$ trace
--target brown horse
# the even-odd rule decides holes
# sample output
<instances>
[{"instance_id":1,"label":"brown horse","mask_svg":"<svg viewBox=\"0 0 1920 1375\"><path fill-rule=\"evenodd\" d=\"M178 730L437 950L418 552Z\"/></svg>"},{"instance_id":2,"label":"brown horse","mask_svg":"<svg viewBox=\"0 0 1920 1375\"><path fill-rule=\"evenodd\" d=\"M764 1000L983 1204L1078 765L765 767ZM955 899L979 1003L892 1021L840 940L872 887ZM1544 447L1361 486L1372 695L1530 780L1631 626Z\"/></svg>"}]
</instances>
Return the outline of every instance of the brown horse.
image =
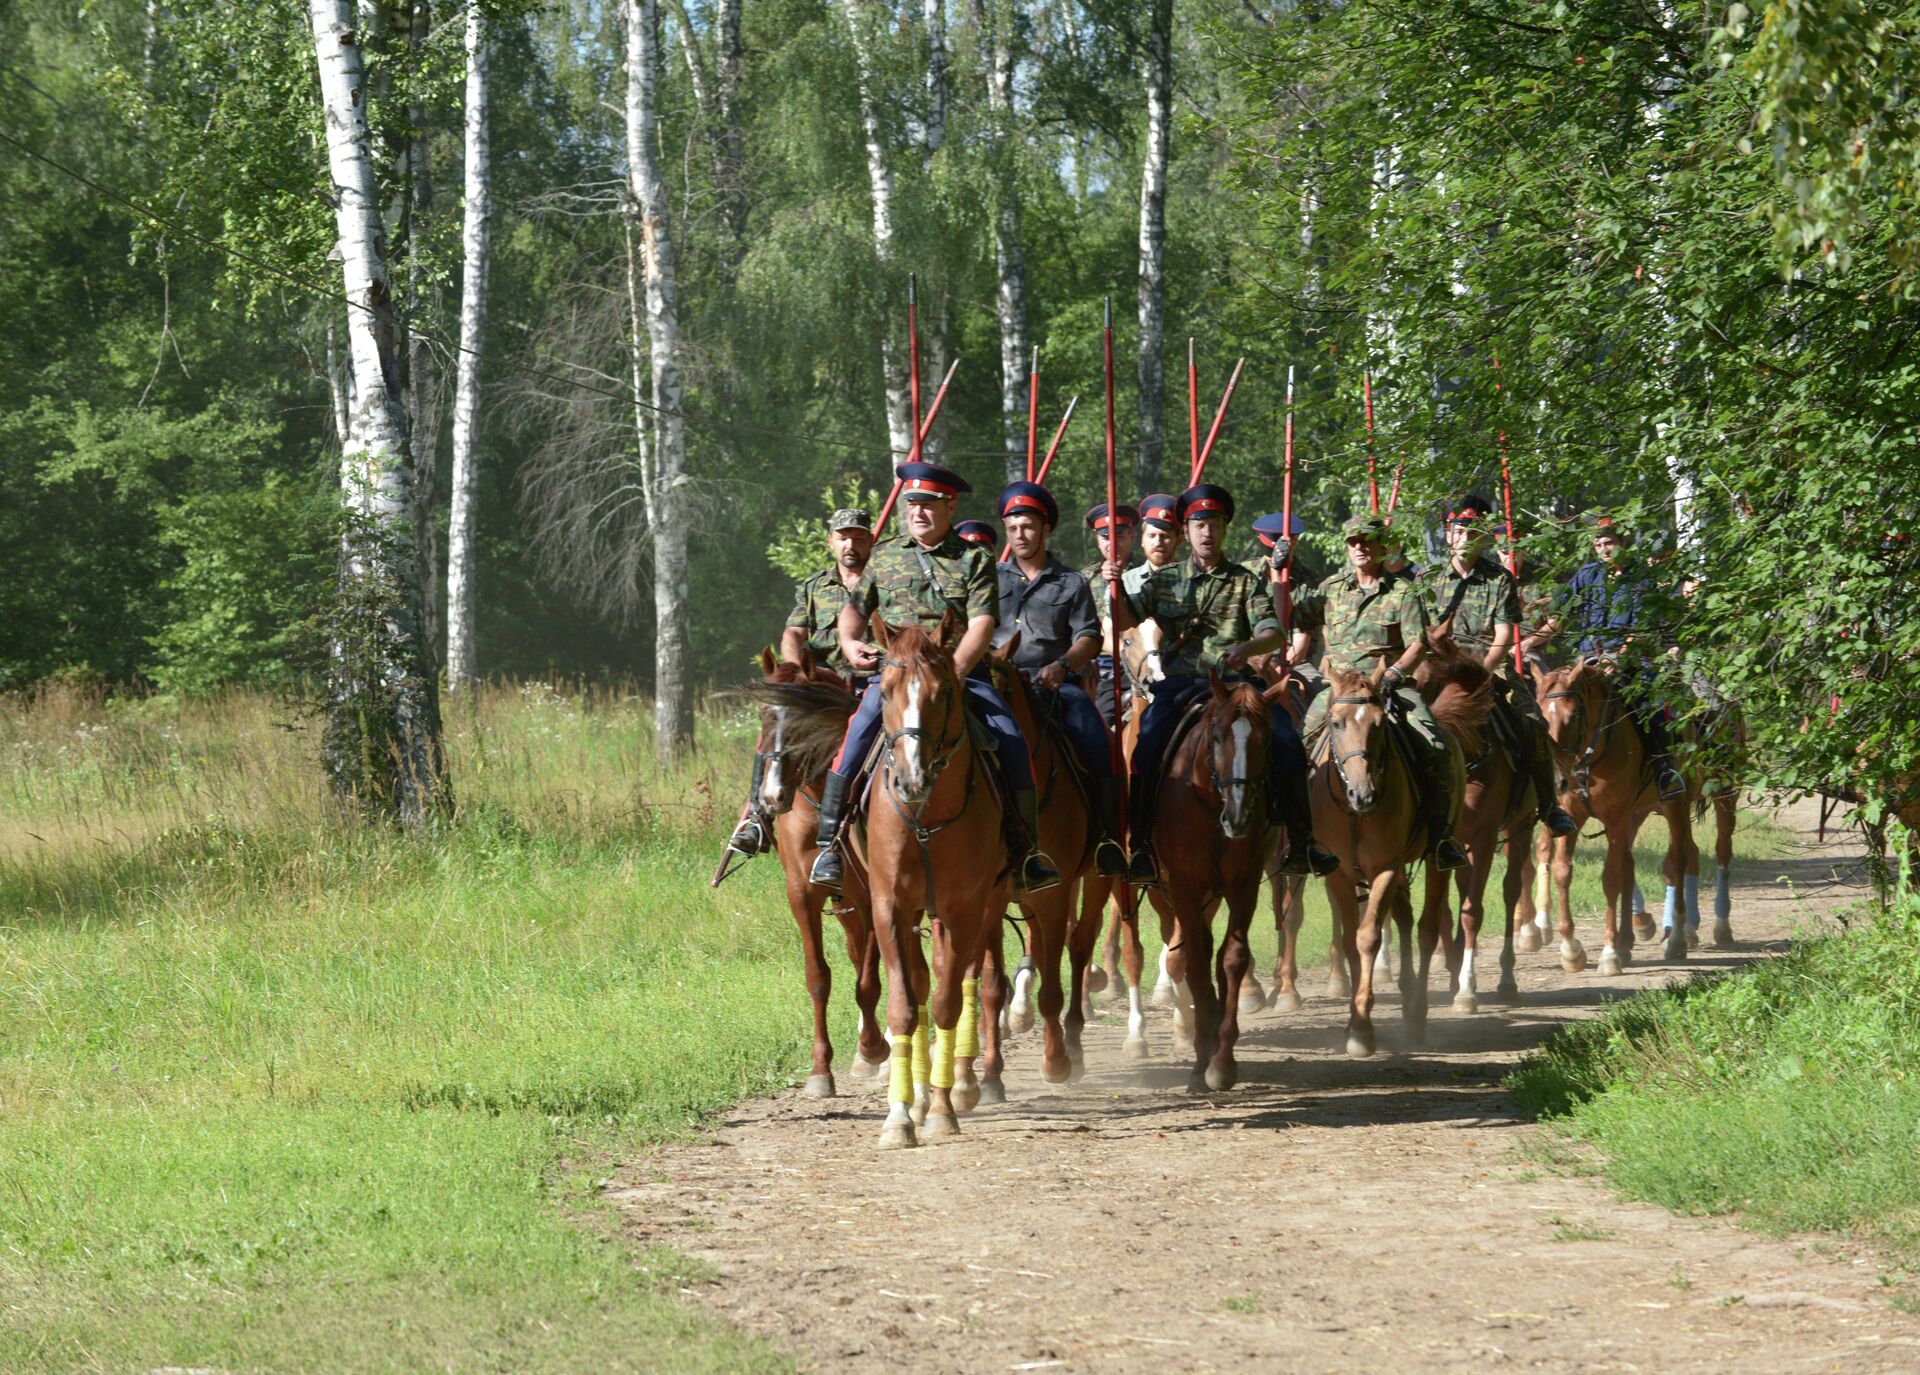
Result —
<instances>
[{"instance_id":1,"label":"brown horse","mask_svg":"<svg viewBox=\"0 0 1920 1375\"><path fill-rule=\"evenodd\" d=\"M929 1141L959 1133L953 1100L954 1063L978 1028L962 1026L963 1010L977 1014L978 990L967 976L980 965L993 921L988 902L1004 879L1001 805L990 783L968 719L965 690L951 657L964 625L949 611L933 636L915 626L897 629L876 617L871 628L883 655L881 677L883 752L868 811L864 846L874 928L889 975L889 1024L892 1031L890 1109L880 1142L883 1147L918 1145L914 1115L918 1086L925 1086L924 1135ZM930 917L931 972L920 946L919 916ZM937 1031L930 1044L924 1013Z\"/></svg>"},{"instance_id":2,"label":"brown horse","mask_svg":"<svg viewBox=\"0 0 1920 1375\"><path fill-rule=\"evenodd\" d=\"M1329 666L1328 710L1324 734L1314 749L1313 801L1316 833L1342 862L1325 880L1334 917L1341 935L1350 995L1347 1052L1365 1058L1377 1049L1373 1022L1375 960L1383 944L1382 921L1391 916L1401 931L1403 1012L1416 1044L1425 1036L1429 963L1446 913L1446 876L1427 868L1418 964L1408 957L1412 922L1406 869L1426 854L1427 834L1413 773L1390 738L1388 711L1380 689L1384 666L1371 677ZM1486 703L1451 686L1434 704L1434 715L1455 744L1484 724Z\"/></svg>"},{"instance_id":3,"label":"brown horse","mask_svg":"<svg viewBox=\"0 0 1920 1375\"><path fill-rule=\"evenodd\" d=\"M1634 941L1632 843L1641 824L1657 811L1667 821L1669 840L1663 871L1668 890L1680 895L1690 864L1697 875L1698 855L1691 831L1690 802L1698 797L1698 778L1689 781L1688 796L1660 801L1641 733L1632 724L1610 669L1591 659L1570 666L1535 674L1536 688L1564 786L1560 802L1580 824L1595 818L1605 830L1608 848L1602 878L1607 906L1604 931L1605 947L1597 971L1602 976L1617 975L1631 960ZM1551 871L1560 940L1559 956L1564 969L1574 973L1586 967L1587 953L1574 934L1569 893L1577 834L1553 841ZM1673 920L1664 954L1670 962L1687 958L1687 925L1698 924L1697 879L1695 901Z\"/></svg>"},{"instance_id":4,"label":"brown horse","mask_svg":"<svg viewBox=\"0 0 1920 1375\"><path fill-rule=\"evenodd\" d=\"M747 693L760 704L760 748L766 760L759 800L764 810L775 818L775 841L784 872L788 902L802 938L807 985L814 1011L813 1068L802 1092L809 1097L832 1097L836 1091L827 1015L832 976L822 938L822 909L833 895L807 881L814 855L819 795L856 700L844 678L815 664L804 649L798 664L776 662L770 649L760 655L765 682ZM889 1051L875 1014L880 991L879 954L869 915L865 876L850 865L844 897L833 909L843 928L849 960L856 972L856 1000L859 1010L859 1047L850 1070L856 1079L881 1074Z\"/></svg>"},{"instance_id":5,"label":"brown horse","mask_svg":"<svg viewBox=\"0 0 1920 1375\"><path fill-rule=\"evenodd\" d=\"M1485 895L1495 857L1503 851L1506 857L1503 886L1506 920L1497 993L1504 998L1518 994L1514 971L1515 913L1523 890L1536 809L1532 779L1520 770L1486 730L1470 743L1465 740L1466 780L1456 833L1471 857L1471 864L1454 875L1458 898L1457 925L1443 929L1447 965L1453 981L1455 1011L1471 1013L1479 1010L1476 963L1478 939L1485 917ZM1428 635L1433 654L1418 666L1414 679L1423 696L1433 705L1451 683L1469 695L1485 694L1490 712L1492 672L1442 632Z\"/></svg>"},{"instance_id":6,"label":"brown horse","mask_svg":"<svg viewBox=\"0 0 1920 1375\"><path fill-rule=\"evenodd\" d=\"M1173 749L1159 783L1154 838L1161 865L1161 886L1150 891L1157 911L1171 907L1174 931L1170 972L1184 975L1193 1006L1193 1065L1188 1088L1194 1092L1229 1090L1237 1082L1236 1046L1242 982L1252 963L1248 935L1268 848L1267 760L1271 737L1269 701L1254 684L1226 685L1210 674L1210 698L1195 724ZM1215 959L1211 920L1223 901L1228 909L1227 927Z\"/></svg>"}]
</instances>

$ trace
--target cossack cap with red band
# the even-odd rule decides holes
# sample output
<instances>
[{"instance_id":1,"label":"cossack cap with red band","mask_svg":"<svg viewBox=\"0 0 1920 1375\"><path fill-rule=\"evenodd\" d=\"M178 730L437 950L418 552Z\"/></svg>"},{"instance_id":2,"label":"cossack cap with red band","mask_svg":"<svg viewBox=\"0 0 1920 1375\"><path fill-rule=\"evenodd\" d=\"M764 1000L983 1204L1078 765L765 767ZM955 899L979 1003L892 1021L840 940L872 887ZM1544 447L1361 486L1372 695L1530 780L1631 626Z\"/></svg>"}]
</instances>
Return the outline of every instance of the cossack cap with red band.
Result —
<instances>
[{"instance_id":1,"label":"cossack cap with red band","mask_svg":"<svg viewBox=\"0 0 1920 1375\"><path fill-rule=\"evenodd\" d=\"M1626 529L1610 515L1601 514L1594 517L1592 524L1592 534L1595 539L1606 537L1624 541Z\"/></svg>"},{"instance_id":2,"label":"cossack cap with red band","mask_svg":"<svg viewBox=\"0 0 1920 1375\"><path fill-rule=\"evenodd\" d=\"M1144 522L1163 529L1178 530L1179 522L1176 498L1168 493L1150 493L1143 497L1138 504L1141 517Z\"/></svg>"},{"instance_id":3,"label":"cossack cap with red band","mask_svg":"<svg viewBox=\"0 0 1920 1375\"><path fill-rule=\"evenodd\" d=\"M1471 525L1487 517L1495 508L1490 498L1478 493L1468 493L1460 498L1447 513L1445 523Z\"/></svg>"},{"instance_id":4,"label":"cossack cap with red band","mask_svg":"<svg viewBox=\"0 0 1920 1375\"><path fill-rule=\"evenodd\" d=\"M1263 546L1271 549L1282 532L1296 537L1305 531L1305 524L1299 516L1287 517L1280 513L1261 515L1253 523L1251 528Z\"/></svg>"},{"instance_id":5,"label":"cossack cap with red band","mask_svg":"<svg viewBox=\"0 0 1920 1375\"><path fill-rule=\"evenodd\" d=\"M896 467L896 477L902 481L902 497L908 502L936 500L972 491L971 486L957 474L942 466L923 462L905 462Z\"/></svg>"},{"instance_id":6,"label":"cossack cap with red band","mask_svg":"<svg viewBox=\"0 0 1920 1375\"><path fill-rule=\"evenodd\" d=\"M998 534L989 523L976 519L970 519L957 522L952 526L953 533L964 542L983 547L990 550L998 550Z\"/></svg>"},{"instance_id":7,"label":"cossack cap with red band","mask_svg":"<svg viewBox=\"0 0 1920 1375\"><path fill-rule=\"evenodd\" d=\"M1004 487L999 497L998 514L1002 520L1017 514L1037 514L1043 517L1049 530L1057 526L1059 517L1058 503L1049 491L1038 483L1023 480L1013 482Z\"/></svg>"},{"instance_id":8,"label":"cossack cap with red band","mask_svg":"<svg viewBox=\"0 0 1920 1375\"><path fill-rule=\"evenodd\" d=\"M1235 511L1234 498L1224 487L1209 483L1202 483L1190 487L1179 496L1176 512L1182 522L1203 516L1216 516L1226 521L1231 521Z\"/></svg>"},{"instance_id":9,"label":"cossack cap with red band","mask_svg":"<svg viewBox=\"0 0 1920 1375\"><path fill-rule=\"evenodd\" d=\"M1089 509L1085 517L1085 523L1088 528L1099 532L1107 530L1109 525L1107 504L1103 502ZM1131 505L1121 504L1118 508L1117 521L1123 527L1137 527L1141 518L1141 512Z\"/></svg>"}]
</instances>

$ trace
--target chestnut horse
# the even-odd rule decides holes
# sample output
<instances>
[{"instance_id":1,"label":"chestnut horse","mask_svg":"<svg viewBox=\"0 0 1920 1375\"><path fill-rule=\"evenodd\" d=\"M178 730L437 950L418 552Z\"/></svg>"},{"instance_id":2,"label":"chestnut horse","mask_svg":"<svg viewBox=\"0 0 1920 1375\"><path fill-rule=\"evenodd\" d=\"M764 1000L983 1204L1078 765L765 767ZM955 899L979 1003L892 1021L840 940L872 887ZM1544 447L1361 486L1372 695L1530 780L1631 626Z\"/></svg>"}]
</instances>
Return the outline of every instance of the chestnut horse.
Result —
<instances>
[{"instance_id":1,"label":"chestnut horse","mask_svg":"<svg viewBox=\"0 0 1920 1375\"><path fill-rule=\"evenodd\" d=\"M1669 891L1680 894L1690 865L1697 875L1698 855L1692 835L1689 808L1699 789L1698 779L1689 780L1689 796L1660 801L1640 731L1632 723L1610 668L1595 660L1584 660L1572 666L1535 673L1536 688L1564 786L1560 802L1580 824L1597 819L1606 832L1607 854L1601 877L1607 905L1604 929L1605 947L1597 971L1602 976L1618 975L1630 961L1634 942L1632 843L1642 823L1656 811L1667 821L1669 840L1663 871ZM1560 940L1559 958L1566 972L1578 972L1586 966L1587 952L1574 934L1569 892L1577 834L1553 841L1551 871ZM1696 884L1686 911L1675 915L1664 946L1667 961L1684 961L1687 956L1687 926L1699 922Z\"/></svg>"},{"instance_id":2,"label":"chestnut horse","mask_svg":"<svg viewBox=\"0 0 1920 1375\"><path fill-rule=\"evenodd\" d=\"M949 610L934 636L917 627L894 628L876 616L871 629L883 655L880 677L883 749L864 836L873 925L889 978L888 1020L892 1032L890 1109L879 1143L885 1148L917 1145L915 1110L924 1087L924 1138L933 1140L958 1134L953 1091L955 1055L966 1055L977 1032L979 984L967 976L980 965L995 917L988 904L1004 878L1003 814L968 719L965 690L951 656L964 624ZM930 917L931 971L920 946L920 914Z\"/></svg>"},{"instance_id":3,"label":"chestnut horse","mask_svg":"<svg viewBox=\"0 0 1920 1375\"><path fill-rule=\"evenodd\" d=\"M822 938L822 909L833 895L807 881L816 850L817 810L821 788L856 700L844 678L815 664L804 648L798 664L776 662L770 649L760 655L765 681L745 694L760 704L760 748L766 760L758 802L774 820L775 841L783 868L789 905L801 933L807 985L815 1013L812 1070L802 1092L810 1098L832 1097L836 1094L827 1014L832 978ZM856 972L856 1000L859 1011L859 1048L850 1069L855 1079L880 1075L890 1052L875 1015L880 990L879 955L870 919L864 874L850 865L844 899L833 908L843 928L849 960Z\"/></svg>"},{"instance_id":4,"label":"chestnut horse","mask_svg":"<svg viewBox=\"0 0 1920 1375\"><path fill-rule=\"evenodd\" d=\"M1518 994L1514 971L1515 912L1525 885L1528 856L1537 810L1532 779L1517 767L1487 729L1471 745L1463 741L1467 779L1455 833L1469 853L1471 864L1454 875L1458 899L1457 924L1442 928L1456 1011L1470 1013L1479 1011L1476 962L1478 939L1485 917L1485 896L1496 854L1505 853L1503 892L1506 917L1497 993L1504 998ZM1451 683L1465 693L1485 695L1490 720L1492 672L1479 660L1467 654L1444 632L1433 632L1427 639L1434 653L1417 667L1414 681L1431 706Z\"/></svg>"},{"instance_id":5,"label":"chestnut horse","mask_svg":"<svg viewBox=\"0 0 1920 1375\"><path fill-rule=\"evenodd\" d=\"M1193 1065L1188 1087L1193 1092L1229 1090L1238 1079L1234 1051L1238 1039L1241 985L1252 963L1248 934L1268 851L1267 763L1272 729L1268 699L1254 683L1228 685L1209 675L1211 697L1194 725L1173 748L1160 781L1154 840L1161 867L1161 886L1149 891L1157 912L1171 911L1175 935L1168 966L1176 981L1183 972L1193 1007ZM1227 926L1216 959L1211 920L1224 900L1228 911Z\"/></svg>"},{"instance_id":6,"label":"chestnut horse","mask_svg":"<svg viewBox=\"0 0 1920 1375\"><path fill-rule=\"evenodd\" d=\"M1415 777L1391 739L1387 709L1380 688L1385 666L1371 676L1329 666L1328 711L1323 735L1314 747L1312 796L1316 834L1340 860L1340 867L1325 878L1333 917L1339 927L1350 988L1347 1052L1352 1057L1372 1056L1377 1046L1373 1022L1375 959L1383 943L1382 922L1390 916L1400 928L1403 955L1407 955L1412 921L1406 867L1424 858L1428 832L1422 816ZM1424 1036L1427 1011L1427 977L1446 911L1447 878L1427 865L1418 963L1403 957L1401 984L1404 1018L1416 1045ZM1458 753L1461 735L1477 731L1484 722L1486 703L1450 687L1433 705L1434 714Z\"/></svg>"}]
</instances>

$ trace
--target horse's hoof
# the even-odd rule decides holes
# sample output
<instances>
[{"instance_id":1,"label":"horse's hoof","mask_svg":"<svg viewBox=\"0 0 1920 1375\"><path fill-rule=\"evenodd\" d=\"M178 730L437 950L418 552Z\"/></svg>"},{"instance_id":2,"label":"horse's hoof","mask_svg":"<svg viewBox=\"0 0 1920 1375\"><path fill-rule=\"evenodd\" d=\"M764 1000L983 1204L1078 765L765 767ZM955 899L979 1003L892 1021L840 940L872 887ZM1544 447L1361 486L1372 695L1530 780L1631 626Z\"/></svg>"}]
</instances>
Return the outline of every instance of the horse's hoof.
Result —
<instances>
[{"instance_id":1,"label":"horse's hoof","mask_svg":"<svg viewBox=\"0 0 1920 1375\"><path fill-rule=\"evenodd\" d=\"M1085 977L1085 986L1088 994L1096 994L1105 991L1109 982L1106 971L1098 966L1088 967Z\"/></svg>"},{"instance_id":2,"label":"horse's hoof","mask_svg":"<svg viewBox=\"0 0 1920 1375\"><path fill-rule=\"evenodd\" d=\"M1010 1034L1023 1034L1031 1031L1035 1023L1035 1017L1030 1007L1025 1011L1009 1014L1007 1028Z\"/></svg>"},{"instance_id":3,"label":"horse's hoof","mask_svg":"<svg viewBox=\"0 0 1920 1375\"><path fill-rule=\"evenodd\" d=\"M1170 980L1164 980L1156 984L1150 999L1150 1005L1158 1008L1169 1009L1178 1006L1174 986Z\"/></svg>"},{"instance_id":4,"label":"horse's hoof","mask_svg":"<svg viewBox=\"0 0 1920 1375\"><path fill-rule=\"evenodd\" d=\"M1734 948L1736 943L1730 921L1723 919L1715 923L1712 934L1713 943L1716 948L1727 949Z\"/></svg>"},{"instance_id":5,"label":"horse's hoof","mask_svg":"<svg viewBox=\"0 0 1920 1375\"><path fill-rule=\"evenodd\" d=\"M1283 1012L1294 1012L1302 1009L1303 1001L1297 991L1290 989L1277 989L1272 994L1268 1005L1271 1009Z\"/></svg>"},{"instance_id":6,"label":"horse's hoof","mask_svg":"<svg viewBox=\"0 0 1920 1375\"><path fill-rule=\"evenodd\" d=\"M1576 939L1570 939L1562 942L1559 954L1560 963L1564 972L1572 974L1584 971L1588 963L1588 954L1583 944Z\"/></svg>"},{"instance_id":7,"label":"horse's hoof","mask_svg":"<svg viewBox=\"0 0 1920 1375\"><path fill-rule=\"evenodd\" d=\"M1068 1083L1077 1083L1083 1080L1086 1074L1086 1068L1084 1056L1069 1055Z\"/></svg>"},{"instance_id":8,"label":"horse's hoof","mask_svg":"<svg viewBox=\"0 0 1920 1375\"><path fill-rule=\"evenodd\" d=\"M1071 1065L1064 1055L1058 1059L1043 1056L1041 1068L1043 1078L1046 1082L1056 1084L1068 1082L1071 1075Z\"/></svg>"},{"instance_id":9,"label":"horse's hoof","mask_svg":"<svg viewBox=\"0 0 1920 1375\"><path fill-rule=\"evenodd\" d=\"M1697 949L1700 945L1700 938L1697 928L1689 927L1687 931L1687 946L1689 950Z\"/></svg>"},{"instance_id":10,"label":"horse's hoof","mask_svg":"<svg viewBox=\"0 0 1920 1375\"><path fill-rule=\"evenodd\" d=\"M1652 939L1655 933L1655 925L1650 913L1644 912L1637 912L1632 915L1633 929L1637 940L1644 942Z\"/></svg>"},{"instance_id":11,"label":"horse's hoof","mask_svg":"<svg viewBox=\"0 0 1920 1375\"><path fill-rule=\"evenodd\" d=\"M1670 962L1683 962L1687 959L1688 943L1684 931L1677 931L1669 934L1665 949L1665 959Z\"/></svg>"},{"instance_id":12,"label":"horse's hoof","mask_svg":"<svg viewBox=\"0 0 1920 1375\"><path fill-rule=\"evenodd\" d=\"M1496 999L1505 1002L1517 1000L1520 992L1516 981L1509 975L1502 978L1496 989L1494 995Z\"/></svg>"},{"instance_id":13,"label":"horse's hoof","mask_svg":"<svg viewBox=\"0 0 1920 1375\"><path fill-rule=\"evenodd\" d=\"M1350 1058L1362 1059L1371 1057L1375 1052L1375 1038L1371 1032L1364 1034L1349 1032L1346 1041L1346 1052Z\"/></svg>"},{"instance_id":14,"label":"horse's hoof","mask_svg":"<svg viewBox=\"0 0 1920 1375\"><path fill-rule=\"evenodd\" d=\"M875 1061L867 1059L863 1054L856 1053L848 1069L849 1076L857 1080L870 1080L878 1078L890 1068L886 1061Z\"/></svg>"},{"instance_id":15,"label":"horse's hoof","mask_svg":"<svg viewBox=\"0 0 1920 1375\"><path fill-rule=\"evenodd\" d=\"M1239 1011L1243 1015L1251 1015L1265 1010L1268 1004L1264 991L1257 986L1251 985L1243 988L1238 1000Z\"/></svg>"},{"instance_id":16,"label":"horse's hoof","mask_svg":"<svg viewBox=\"0 0 1920 1375\"><path fill-rule=\"evenodd\" d=\"M1596 973L1601 977L1618 977L1623 971L1627 962L1614 948L1607 948L1600 958Z\"/></svg>"},{"instance_id":17,"label":"horse's hoof","mask_svg":"<svg viewBox=\"0 0 1920 1375\"><path fill-rule=\"evenodd\" d=\"M1189 1077L1187 1087L1188 1094L1203 1095L1211 1091L1208 1075L1197 1072L1192 1072Z\"/></svg>"},{"instance_id":18,"label":"horse's hoof","mask_svg":"<svg viewBox=\"0 0 1920 1375\"><path fill-rule=\"evenodd\" d=\"M980 1083L956 1084L950 1091L950 1100L956 1113L963 1114L973 1111L981 1101L982 1093Z\"/></svg>"},{"instance_id":19,"label":"horse's hoof","mask_svg":"<svg viewBox=\"0 0 1920 1375\"><path fill-rule=\"evenodd\" d=\"M1207 1088L1215 1092L1224 1092L1232 1089L1237 1082L1237 1066L1230 1064L1223 1067L1210 1064L1205 1072L1204 1081Z\"/></svg>"},{"instance_id":20,"label":"horse's hoof","mask_svg":"<svg viewBox=\"0 0 1920 1375\"><path fill-rule=\"evenodd\" d=\"M806 1081L802 1089L802 1096L811 1099L833 1098L836 1093L835 1081L831 1073L811 1075Z\"/></svg>"},{"instance_id":21,"label":"horse's hoof","mask_svg":"<svg viewBox=\"0 0 1920 1375\"><path fill-rule=\"evenodd\" d=\"M1326 995L1331 998L1342 1001L1350 1000L1352 993L1350 980L1342 973L1336 976L1330 975L1326 988Z\"/></svg>"},{"instance_id":22,"label":"horse's hoof","mask_svg":"<svg viewBox=\"0 0 1920 1375\"><path fill-rule=\"evenodd\" d=\"M1544 940L1540 930L1534 923L1528 922L1518 927L1515 932L1514 943L1516 951L1523 953L1536 953L1543 948Z\"/></svg>"},{"instance_id":23,"label":"horse's hoof","mask_svg":"<svg viewBox=\"0 0 1920 1375\"><path fill-rule=\"evenodd\" d=\"M946 1139L956 1138L961 1134L956 1115L950 1114L929 1113L920 1135L920 1139L924 1144Z\"/></svg>"},{"instance_id":24,"label":"horse's hoof","mask_svg":"<svg viewBox=\"0 0 1920 1375\"><path fill-rule=\"evenodd\" d=\"M1147 1041L1143 1038L1131 1037L1126 1040L1123 1045L1123 1057L1132 1060L1146 1060L1150 1054Z\"/></svg>"},{"instance_id":25,"label":"horse's hoof","mask_svg":"<svg viewBox=\"0 0 1920 1375\"><path fill-rule=\"evenodd\" d=\"M978 1087L977 1104L982 1105L1003 1105L1006 1101L1006 1094L1003 1083L997 1079L982 1080Z\"/></svg>"},{"instance_id":26,"label":"horse's hoof","mask_svg":"<svg viewBox=\"0 0 1920 1375\"><path fill-rule=\"evenodd\" d=\"M895 1121L890 1119L885 1125L879 1139L881 1149L911 1148L917 1146L919 1142L914 1126L910 1120Z\"/></svg>"},{"instance_id":27,"label":"horse's hoof","mask_svg":"<svg viewBox=\"0 0 1920 1375\"><path fill-rule=\"evenodd\" d=\"M1452 1005L1456 1012L1464 1014L1474 1014L1480 1010L1480 1002L1478 998L1472 991L1463 990L1454 997Z\"/></svg>"}]
</instances>

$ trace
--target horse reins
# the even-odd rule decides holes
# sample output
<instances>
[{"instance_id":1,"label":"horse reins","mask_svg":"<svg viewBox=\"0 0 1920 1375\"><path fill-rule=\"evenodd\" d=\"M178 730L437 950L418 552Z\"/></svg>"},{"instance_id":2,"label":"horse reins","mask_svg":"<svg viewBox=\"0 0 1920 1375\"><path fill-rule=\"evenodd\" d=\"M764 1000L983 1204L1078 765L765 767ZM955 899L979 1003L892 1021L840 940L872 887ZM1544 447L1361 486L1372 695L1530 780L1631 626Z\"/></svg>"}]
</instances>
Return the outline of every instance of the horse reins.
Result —
<instances>
[{"instance_id":1,"label":"horse reins","mask_svg":"<svg viewBox=\"0 0 1920 1375\"><path fill-rule=\"evenodd\" d=\"M933 734L922 727L910 726L884 733L884 758L885 792L900 819L908 826L919 846L926 890L926 912L936 920L935 879L930 847L931 839L966 815L979 774L973 752L969 752L966 792L959 809L953 816L932 826L925 825L923 813L932 800L934 788L941 773L967 739L968 727L963 703L957 709L949 707L948 725L957 714L961 725L950 741L946 741L943 724L941 748L927 766L927 796L919 805L909 808L894 787L894 747L900 740L915 738L928 742ZM905 661L888 658L881 665L906 670L910 667Z\"/></svg>"}]
</instances>

